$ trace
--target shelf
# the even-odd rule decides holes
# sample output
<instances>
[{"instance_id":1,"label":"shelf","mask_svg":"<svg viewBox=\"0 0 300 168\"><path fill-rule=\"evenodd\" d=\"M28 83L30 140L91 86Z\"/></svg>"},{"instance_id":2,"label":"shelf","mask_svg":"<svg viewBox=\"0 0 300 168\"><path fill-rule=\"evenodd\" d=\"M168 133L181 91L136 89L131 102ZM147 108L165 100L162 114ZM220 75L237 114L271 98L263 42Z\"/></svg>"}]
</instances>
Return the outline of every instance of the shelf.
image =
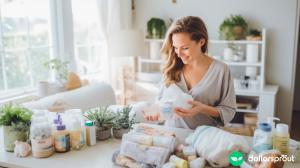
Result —
<instances>
[{"instance_id":1,"label":"shelf","mask_svg":"<svg viewBox=\"0 0 300 168\"><path fill-rule=\"evenodd\" d=\"M278 91L279 87L276 85L266 85L263 89L259 90L243 89L235 89L235 93L236 95L245 96L261 96L261 94L268 94L275 95Z\"/></svg>"},{"instance_id":2,"label":"shelf","mask_svg":"<svg viewBox=\"0 0 300 168\"><path fill-rule=\"evenodd\" d=\"M163 63L163 60L159 59L140 59L138 60L142 63L155 63L159 64Z\"/></svg>"},{"instance_id":3,"label":"shelf","mask_svg":"<svg viewBox=\"0 0 300 168\"><path fill-rule=\"evenodd\" d=\"M230 43L235 44L263 44L263 42L261 41L256 41L240 40L209 40L209 43L220 44L226 44Z\"/></svg>"},{"instance_id":4,"label":"shelf","mask_svg":"<svg viewBox=\"0 0 300 168\"><path fill-rule=\"evenodd\" d=\"M244 62L246 61L240 62L232 62L220 60L222 61L228 65L231 66L252 66L261 67L262 65L262 63L260 62L254 63Z\"/></svg>"},{"instance_id":5,"label":"shelf","mask_svg":"<svg viewBox=\"0 0 300 168\"><path fill-rule=\"evenodd\" d=\"M241 40L209 40L209 43L220 44L226 44L230 43L237 44L263 44L263 41L257 41ZM164 41L164 39L145 39L146 42L154 42L163 43Z\"/></svg>"},{"instance_id":6,"label":"shelf","mask_svg":"<svg viewBox=\"0 0 300 168\"><path fill-rule=\"evenodd\" d=\"M148 42L156 42L163 43L164 41L164 39L147 39L146 37L145 41Z\"/></svg>"},{"instance_id":7,"label":"shelf","mask_svg":"<svg viewBox=\"0 0 300 168\"><path fill-rule=\"evenodd\" d=\"M258 110L252 109L236 109L237 112L248 113L258 113Z\"/></svg>"}]
</instances>

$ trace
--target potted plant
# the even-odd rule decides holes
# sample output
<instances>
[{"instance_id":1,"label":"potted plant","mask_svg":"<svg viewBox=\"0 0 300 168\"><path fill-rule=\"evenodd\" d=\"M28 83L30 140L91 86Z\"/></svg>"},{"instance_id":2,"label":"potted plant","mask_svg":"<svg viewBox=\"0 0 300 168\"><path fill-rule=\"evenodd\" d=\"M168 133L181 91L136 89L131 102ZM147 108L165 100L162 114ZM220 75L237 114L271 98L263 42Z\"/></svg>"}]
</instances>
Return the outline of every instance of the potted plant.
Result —
<instances>
[{"instance_id":1,"label":"potted plant","mask_svg":"<svg viewBox=\"0 0 300 168\"><path fill-rule=\"evenodd\" d=\"M56 74L56 80L60 82L62 84L67 81L68 77L68 67L69 61L62 61L61 59L55 58L54 59L50 59L50 60L45 62L44 65L44 66L50 70L54 70Z\"/></svg>"},{"instance_id":2,"label":"potted plant","mask_svg":"<svg viewBox=\"0 0 300 168\"><path fill-rule=\"evenodd\" d=\"M0 126L3 126L4 143L6 151L11 152L13 152L15 144L14 144L16 140L21 141L27 141L29 132L30 122L32 114L33 113L29 110L25 108L21 107L17 105L8 104L3 106L0 110Z\"/></svg>"},{"instance_id":3,"label":"potted plant","mask_svg":"<svg viewBox=\"0 0 300 168\"><path fill-rule=\"evenodd\" d=\"M221 39L230 40L238 40L245 39L247 33L248 25L244 19L241 15L231 15L230 17L226 18L225 19L222 23L219 28L219 31Z\"/></svg>"},{"instance_id":4,"label":"potted plant","mask_svg":"<svg viewBox=\"0 0 300 168\"><path fill-rule=\"evenodd\" d=\"M113 124L113 136L116 138L121 139L124 133L130 132L129 131L132 127L132 126L135 122L135 116L130 116L130 112L132 108L133 107L126 106L117 112L116 117Z\"/></svg>"},{"instance_id":5,"label":"potted plant","mask_svg":"<svg viewBox=\"0 0 300 168\"><path fill-rule=\"evenodd\" d=\"M254 41L258 41L262 40L261 31L260 31L256 29L250 29L246 38L248 40Z\"/></svg>"},{"instance_id":6,"label":"potted plant","mask_svg":"<svg viewBox=\"0 0 300 168\"><path fill-rule=\"evenodd\" d=\"M146 37L146 38L153 39L160 39L164 38L166 31L166 26L165 21L159 18L151 18L147 23L147 30L148 34ZM150 58L155 59L160 59L160 53L161 43L160 43L156 41L150 41Z\"/></svg>"},{"instance_id":7,"label":"potted plant","mask_svg":"<svg viewBox=\"0 0 300 168\"><path fill-rule=\"evenodd\" d=\"M164 36L166 32L166 25L164 21L165 20L163 20L159 18L151 18L147 23L147 30L148 34L147 38L154 39L159 39L164 38Z\"/></svg>"},{"instance_id":8,"label":"potted plant","mask_svg":"<svg viewBox=\"0 0 300 168\"><path fill-rule=\"evenodd\" d=\"M96 127L96 139L99 140L105 140L110 138L111 136L111 129L115 118L115 114L113 112L109 111L107 106L103 106L105 107L100 107L91 109L88 111L87 112L85 116L88 120L90 120L94 122Z\"/></svg>"}]
</instances>

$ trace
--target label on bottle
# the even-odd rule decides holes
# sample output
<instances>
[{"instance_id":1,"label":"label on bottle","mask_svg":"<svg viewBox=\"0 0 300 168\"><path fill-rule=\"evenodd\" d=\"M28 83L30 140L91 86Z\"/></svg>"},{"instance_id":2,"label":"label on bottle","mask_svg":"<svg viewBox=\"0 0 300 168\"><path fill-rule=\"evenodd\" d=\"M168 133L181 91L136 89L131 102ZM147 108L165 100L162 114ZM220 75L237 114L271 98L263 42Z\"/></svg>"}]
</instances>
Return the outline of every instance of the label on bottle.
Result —
<instances>
[{"instance_id":1,"label":"label on bottle","mask_svg":"<svg viewBox=\"0 0 300 168\"><path fill-rule=\"evenodd\" d=\"M71 143L72 149L74 149L78 150L82 148L85 144L84 135L84 131L82 130L75 130L77 131L72 131L71 134Z\"/></svg>"},{"instance_id":2,"label":"label on bottle","mask_svg":"<svg viewBox=\"0 0 300 168\"><path fill-rule=\"evenodd\" d=\"M288 151L289 147L289 137L287 137L275 136L275 138L274 142L275 142L273 146L275 147L273 148L278 150L283 154L288 154L289 150Z\"/></svg>"},{"instance_id":3,"label":"label on bottle","mask_svg":"<svg viewBox=\"0 0 300 168\"><path fill-rule=\"evenodd\" d=\"M50 136L50 137L42 139L36 139L32 138L31 140L32 148L32 152L34 157L46 157L51 156L54 152L54 144L52 136Z\"/></svg>"},{"instance_id":4,"label":"label on bottle","mask_svg":"<svg viewBox=\"0 0 300 168\"><path fill-rule=\"evenodd\" d=\"M55 150L58 152L66 152L70 150L70 134L64 134L58 135L60 134L56 135L55 136Z\"/></svg>"}]
</instances>

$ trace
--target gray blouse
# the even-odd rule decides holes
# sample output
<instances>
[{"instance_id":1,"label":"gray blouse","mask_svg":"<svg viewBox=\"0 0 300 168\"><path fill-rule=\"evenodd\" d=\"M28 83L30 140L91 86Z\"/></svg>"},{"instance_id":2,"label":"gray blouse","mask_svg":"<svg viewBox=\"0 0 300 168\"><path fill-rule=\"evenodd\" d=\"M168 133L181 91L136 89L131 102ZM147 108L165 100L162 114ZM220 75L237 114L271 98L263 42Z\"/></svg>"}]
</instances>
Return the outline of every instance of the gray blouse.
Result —
<instances>
[{"instance_id":1,"label":"gray blouse","mask_svg":"<svg viewBox=\"0 0 300 168\"><path fill-rule=\"evenodd\" d=\"M175 115L171 119L167 120L165 124L168 126L183 128L195 129L197 127L203 125L210 125L215 126L228 123L232 120L236 112L236 100L234 88L233 81L229 67L224 63L214 59L206 73L200 81L188 91L187 85L182 72L181 76L181 80L175 84L180 88L186 93L190 94L194 100L199 101L207 105L212 106L217 108L221 118L216 118L200 113L195 116L191 117L182 117ZM163 85L158 96L158 100L162 98L164 90L167 88Z\"/></svg>"}]
</instances>

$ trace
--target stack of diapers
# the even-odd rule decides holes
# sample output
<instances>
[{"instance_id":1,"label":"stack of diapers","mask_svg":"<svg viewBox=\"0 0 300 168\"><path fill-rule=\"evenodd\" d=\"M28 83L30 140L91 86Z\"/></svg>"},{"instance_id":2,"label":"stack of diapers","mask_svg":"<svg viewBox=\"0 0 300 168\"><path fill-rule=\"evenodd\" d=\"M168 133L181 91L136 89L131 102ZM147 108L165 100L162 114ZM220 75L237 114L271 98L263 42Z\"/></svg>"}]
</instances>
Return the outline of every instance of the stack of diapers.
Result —
<instances>
[{"instance_id":1,"label":"stack of diapers","mask_svg":"<svg viewBox=\"0 0 300 168\"><path fill-rule=\"evenodd\" d=\"M169 158L170 154L174 152L176 145L176 139L174 133L161 130L155 129L151 127L141 124L135 128L135 129L128 133L123 135L119 155L115 158L126 157L132 160L141 165L147 165L150 167L161 167Z\"/></svg>"},{"instance_id":2,"label":"stack of diapers","mask_svg":"<svg viewBox=\"0 0 300 168\"><path fill-rule=\"evenodd\" d=\"M228 156L234 151L240 151L243 153L247 153L250 151L250 147L247 141L244 137L237 135L232 134L215 127L207 126L201 126L196 129L194 133L191 134L185 139L186 143L192 146L196 149L198 155L203 158L213 167L225 167L229 166Z\"/></svg>"}]
</instances>

